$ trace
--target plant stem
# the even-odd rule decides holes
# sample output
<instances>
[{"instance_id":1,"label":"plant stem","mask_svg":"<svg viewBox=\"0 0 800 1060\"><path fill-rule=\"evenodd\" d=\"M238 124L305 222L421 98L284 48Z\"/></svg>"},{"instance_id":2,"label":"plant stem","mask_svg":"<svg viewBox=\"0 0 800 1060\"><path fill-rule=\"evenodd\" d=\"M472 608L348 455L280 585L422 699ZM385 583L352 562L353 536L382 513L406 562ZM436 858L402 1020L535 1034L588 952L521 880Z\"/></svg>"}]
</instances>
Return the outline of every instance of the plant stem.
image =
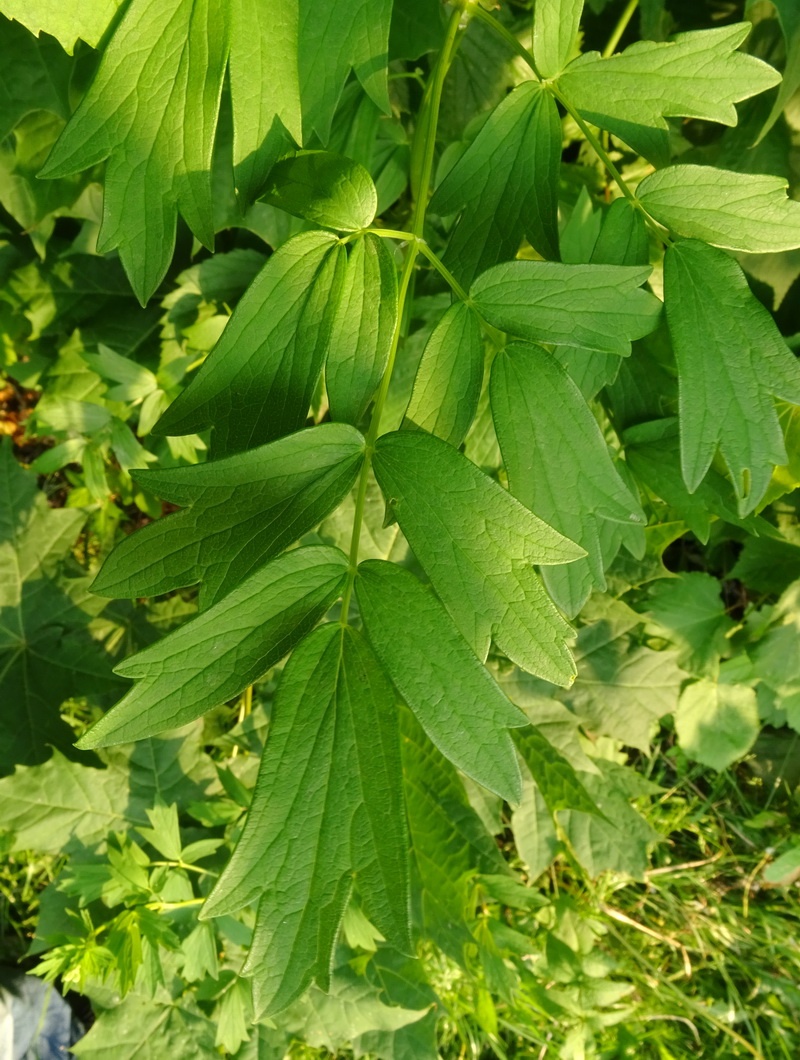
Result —
<instances>
[{"instance_id":1,"label":"plant stem","mask_svg":"<svg viewBox=\"0 0 800 1060\"><path fill-rule=\"evenodd\" d=\"M444 80L452 60L457 41L463 13L458 9L451 14L445 39L434 68L425 119L417 128L415 136L423 136L420 175L416 198L412 210L411 233L379 229L380 234L405 240L410 235L399 286L397 317L388 359L377 393L366 437L366 449L358 483L350 547L348 574L342 597L340 621L344 627L348 624L349 610L358 564L360 540L367 491L373 455L402 333L405 306L417 256L423 243L422 237L433 168L436 134Z\"/></svg>"},{"instance_id":2,"label":"plant stem","mask_svg":"<svg viewBox=\"0 0 800 1060\"><path fill-rule=\"evenodd\" d=\"M419 249L422 253L446 281L458 298L467 303L471 304L470 296L440 259L425 241L420 241Z\"/></svg>"},{"instance_id":3,"label":"plant stem","mask_svg":"<svg viewBox=\"0 0 800 1060\"><path fill-rule=\"evenodd\" d=\"M630 0L620 17L610 37L602 54L603 58L608 58L613 54L632 17L638 6L639 0Z\"/></svg>"}]
</instances>

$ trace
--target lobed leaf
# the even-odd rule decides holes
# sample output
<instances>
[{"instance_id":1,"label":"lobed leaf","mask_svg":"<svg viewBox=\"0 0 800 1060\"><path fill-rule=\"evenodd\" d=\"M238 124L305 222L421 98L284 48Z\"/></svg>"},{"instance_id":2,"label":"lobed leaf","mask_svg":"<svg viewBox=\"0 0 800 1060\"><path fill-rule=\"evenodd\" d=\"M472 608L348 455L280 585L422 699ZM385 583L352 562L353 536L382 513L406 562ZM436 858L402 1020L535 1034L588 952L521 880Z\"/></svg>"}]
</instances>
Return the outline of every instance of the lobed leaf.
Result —
<instances>
[{"instance_id":1,"label":"lobed leaf","mask_svg":"<svg viewBox=\"0 0 800 1060\"><path fill-rule=\"evenodd\" d=\"M739 515L744 516L755 508L768 486L774 465L786 463L786 450L772 395L794 403L800 402L800 367L782 338L771 315L752 294L740 266L724 253L696 240L686 240L668 248L665 259L665 293L669 331L678 364L682 472L689 491L694 491L707 473L717 448L727 465L739 503Z\"/></svg>"},{"instance_id":2,"label":"lobed leaf","mask_svg":"<svg viewBox=\"0 0 800 1060\"><path fill-rule=\"evenodd\" d=\"M363 166L349 158L327 151L303 151L283 159L271 168L267 185L262 198L276 207L319 226L341 231L356 231L366 227L373 221L377 210L377 193L370 175Z\"/></svg>"},{"instance_id":3,"label":"lobed leaf","mask_svg":"<svg viewBox=\"0 0 800 1060\"><path fill-rule=\"evenodd\" d=\"M543 255L558 259L558 233L557 228L558 184L561 150L561 128L556 105L551 95L536 82L528 81L515 88L491 113L473 141L445 176L431 200L430 209L443 216L463 211L450 237L444 257L446 263L463 283L468 284L486 267L515 256L523 234Z\"/></svg>"},{"instance_id":4,"label":"lobed leaf","mask_svg":"<svg viewBox=\"0 0 800 1060\"><path fill-rule=\"evenodd\" d=\"M597 422L575 383L555 358L539 346L517 343L508 346L495 357L492 368L491 395L493 416L511 492L530 510L585 550L586 556L568 565L543 568L542 577L553 598L571 617L578 613L593 588L602 591L606 588L604 568L612 561L620 546L620 538L607 523L642 524L646 521L640 505L616 470Z\"/></svg>"},{"instance_id":5,"label":"lobed leaf","mask_svg":"<svg viewBox=\"0 0 800 1060\"><path fill-rule=\"evenodd\" d=\"M321 371L340 294L346 254L334 234L316 231L301 233L279 248L268 260L239 303L219 342L189 385L159 419L152 433L171 435L191 434L214 424L214 449L221 455L247 449L299 429L305 424L311 399Z\"/></svg>"},{"instance_id":6,"label":"lobed leaf","mask_svg":"<svg viewBox=\"0 0 800 1060\"><path fill-rule=\"evenodd\" d=\"M402 948L409 950L407 840L403 814L397 718L392 690L360 632L329 623L314 632L295 652L285 669L275 702L270 732L245 828L232 858L203 908L202 918L223 915L258 901L255 934L242 974L252 977L257 1018L284 1009L315 980L323 990L328 989L334 945L356 873L362 897L378 926Z\"/></svg>"},{"instance_id":7,"label":"lobed leaf","mask_svg":"<svg viewBox=\"0 0 800 1060\"><path fill-rule=\"evenodd\" d=\"M457 448L461 444L475 416L481 391L484 355L479 322L473 310L466 303L458 301L449 308L434 329L427 342L415 377L413 389L403 423L405 429L420 429L441 438Z\"/></svg>"},{"instance_id":8,"label":"lobed leaf","mask_svg":"<svg viewBox=\"0 0 800 1060\"><path fill-rule=\"evenodd\" d=\"M388 675L432 741L443 755L483 786L512 802L520 798L519 772L507 728L527 724L527 719L503 694L477 659L437 599L408 571L380 559L361 562L356 583L357 597L367 636Z\"/></svg>"},{"instance_id":9,"label":"lobed leaf","mask_svg":"<svg viewBox=\"0 0 800 1060\"><path fill-rule=\"evenodd\" d=\"M290 551L262 567L213 606L116 667L116 673L137 679L137 684L79 740L80 748L91 748L140 739L190 722L211 708L233 698L258 679L312 629L338 595L347 573L347 560L342 551L325 546L311 546Z\"/></svg>"},{"instance_id":10,"label":"lobed leaf","mask_svg":"<svg viewBox=\"0 0 800 1060\"><path fill-rule=\"evenodd\" d=\"M95 593L121 597L152 596L201 582L200 604L203 608L215 602L265 562L313 528L342 501L355 481L364 453L364 439L354 428L344 424L323 424L227 458L198 465L134 473L137 482L156 495L189 507L156 521L120 541L107 558L92 586Z\"/></svg>"},{"instance_id":11,"label":"lobed leaf","mask_svg":"<svg viewBox=\"0 0 800 1060\"><path fill-rule=\"evenodd\" d=\"M780 252L800 247L800 204L786 197L787 182L782 177L741 173L708 166L680 164L653 173L642 181L637 192L642 204L655 219L681 236L704 241L718 247L754 253Z\"/></svg>"},{"instance_id":12,"label":"lobed leaf","mask_svg":"<svg viewBox=\"0 0 800 1060\"><path fill-rule=\"evenodd\" d=\"M588 120L612 132L657 165L666 165L670 156L666 117L698 118L731 126L738 124L735 104L779 84L780 76L775 69L757 58L737 51L751 30L751 23L745 22L715 28L676 34L672 41L661 43L642 41L632 44L620 54L603 59L598 52L587 53L572 62L558 79L559 88Z\"/></svg>"},{"instance_id":13,"label":"lobed leaf","mask_svg":"<svg viewBox=\"0 0 800 1060\"><path fill-rule=\"evenodd\" d=\"M662 306L652 294L638 289L650 274L650 267L580 264L571 265L540 261L514 261L488 268L473 284L470 294L479 313L493 326L530 341L559 344L627 356L630 352L630 343L655 329Z\"/></svg>"},{"instance_id":14,"label":"lobed leaf","mask_svg":"<svg viewBox=\"0 0 800 1060\"><path fill-rule=\"evenodd\" d=\"M482 661L486 658L491 638L518 665L558 684L570 684L574 676L572 657L565 643L573 632L548 597L531 565L568 563L584 555L585 551L540 520L450 445L425 433L402 431L378 439L373 466L388 505L437 592L464 637Z\"/></svg>"},{"instance_id":15,"label":"lobed leaf","mask_svg":"<svg viewBox=\"0 0 800 1060\"><path fill-rule=\"evenodd\" d=\"M341 299L334 321L325 370L326 386L332 419L359 423L380 381L387 363L397 323L398 304L397 271L393 260L383 240L369 232L354 242L345 271Z\"/></svg>"}]
</instances>

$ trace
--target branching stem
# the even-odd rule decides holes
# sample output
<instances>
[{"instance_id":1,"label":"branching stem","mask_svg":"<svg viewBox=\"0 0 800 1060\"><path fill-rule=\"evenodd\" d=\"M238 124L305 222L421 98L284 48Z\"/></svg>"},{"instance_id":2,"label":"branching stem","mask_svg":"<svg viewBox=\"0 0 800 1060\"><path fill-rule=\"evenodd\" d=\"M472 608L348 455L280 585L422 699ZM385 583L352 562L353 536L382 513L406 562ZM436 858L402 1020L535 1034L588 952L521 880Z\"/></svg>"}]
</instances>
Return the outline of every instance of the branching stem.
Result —
<instances>
[{"instance_id":1,"label":"branching stem","mask_svg":"<svg viewBox=\"0 0 800 1060\"><path fill-rule=\"evenodd\" d=\"M418 126L414 137L424 137L421 145L422 157L417 192L412 212L410 233L379 229L379 234L408 241L399 287L397 317L386 367L378 389L366 437L365 457L361 470L357 490L349 556L349 570L342 597L340 622L343 626L348 624L349 610L358 564L361 531L374 447L380 432L381 420L387 397L402 333L406 302L418 253L424 244L422 238L433 167L438 119L444 81L453 57L464 15L458 8L451 15L445 39L433 71L425 118ZM439 261L440 270L445 268Z\"/></svg>"}]
</instances>

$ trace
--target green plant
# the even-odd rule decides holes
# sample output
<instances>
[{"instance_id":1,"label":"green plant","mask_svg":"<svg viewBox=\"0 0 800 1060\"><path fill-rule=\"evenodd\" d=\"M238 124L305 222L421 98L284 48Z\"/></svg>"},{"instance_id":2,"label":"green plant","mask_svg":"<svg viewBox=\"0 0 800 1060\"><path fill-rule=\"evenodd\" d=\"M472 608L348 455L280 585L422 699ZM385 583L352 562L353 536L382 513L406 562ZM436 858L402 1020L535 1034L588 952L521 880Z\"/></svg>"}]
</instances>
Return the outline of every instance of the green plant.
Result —
<instances>
[{"instance_id":1,"label":"green plant","mask_svg":"<svg viewBox=\"0 0 800 1060\"><path fill-rule=\"evenodd\" d=\"M600 940L608 931L594 879L643 878L657 833L642 813L659 789L624 764L623 746L647 754L661 718L669 718L683 754L721 771L753 749L763 724L798 729L796 447L800 368L774 317L800 244L800 206L787 196L786 144L797 133L782 114L797 80L797 30L788 4L754 12L753 54L741 50L751 24L732 20L663 40L670 17L659 2L642 5L643 28L656 37L617 50L637 4L627 4L602 54L578 49L583 0L542 0L496 13L478 4L283 2L279 6L135 0L118 15L95 3L82 24L5 2L2 31L25 70L48 67L48 79L27 74L5 105L10 132L0 195L11 224L2 307L7 373L17 387L43 387L30 424L30 466L67 505L52 511L6 445L1 453L9 503L1 588L11 630L0 681L27 704L24 731L9 717L9 849L70 856L43 899L39 973L81 986L103 1015L77 1052L98 1055L144 1020L192 1048L279 1056L293 1033L313 1045L393 1056L435 1054L436 996L449 1011L451 1038L510 1057L527 1042L567 1057L622 1054L638 1000ZM545 897L530 886L557 858L572 885ZM136 681L110 711L112 655L117 675ZM674 541L688 550L675 577L661 560ZM176 745L184 758L170 787L161 776ZM153 761L141 791L133 742ZM104 555L90 594L74 565L93 566ZM732 606L719 595L739 579L743 598ZM74 761L73 730L94 762ZM102 793L101 810L81 795L88 783ZM56 715L73 696L72 726Z\"/></svg>"}]
</instances>

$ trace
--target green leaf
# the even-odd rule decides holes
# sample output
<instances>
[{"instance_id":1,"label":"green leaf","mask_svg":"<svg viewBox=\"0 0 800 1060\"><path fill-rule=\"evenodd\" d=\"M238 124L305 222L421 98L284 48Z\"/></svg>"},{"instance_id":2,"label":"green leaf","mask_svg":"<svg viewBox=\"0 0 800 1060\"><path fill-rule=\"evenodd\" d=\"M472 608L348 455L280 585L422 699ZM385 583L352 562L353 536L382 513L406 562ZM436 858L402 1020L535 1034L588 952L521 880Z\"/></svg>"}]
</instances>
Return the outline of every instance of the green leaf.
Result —
<instances>
[{"instance_id":1,"label":"green leaf","mask_svg":"<svg viewBox=\"0 0 800 1060\"><path fill-rule=\"evenodd\" d=\"M637 192L642 204L655 219L681 236L704 241L718 247L754 253L780 252L800 247L800 204L785 195L788 184L782 177L741 173L709 166L680 164L653 173L642 181Z\"/></svg>"},{"instance_id":2,"label":"green leaf","mask_svg":"<svg viewBox=\"0 0 800 1060\"><path fill-rule=\"evenodd\" d=\"M410 572L384 561L372 560L361 563L355 589L367 634L376 653L399 692L437 748L459 768L488 789L511 802L519 800L520 780L512 742L506 728L526 724L525 716L505 698L482 665L476 659L438 600Z\"/></svg>"},{"instance_id":3,"label":"green leaf","mask_svg":"<svg viewBox=\"0 0 800 1060\"><path fill-rule=\"evenodd\" d=\"M739 515L746 515L754 509L768 487L774 465L786 463L787 457L773 396L800 403L800 367L783 340L771 315L754 297L738 264L725 254L698 241L683 241L669 248L665 258L665 290L669 331L678 364L680 387L681 460L684 481L692 492L704 477L718 448L727 466L739 501Z\"/></svg>"},{"instance_id":4,"label":"green leaf","mask_svg":"<svg viewBox=\"0 0 800 1060\"><path fill-rule=\"evenodd\" d=\"M524 233L535 248L548 257L558 259L557 207L558 203L558 178L561 150L561 129L557 109L553 97L536 82L528 81L518 86L491 113L474 140L442 180L431 202L431 211L444 216L463 211L450 237L444 260L461 281L468 285L478 273L497 262L514 257Z\"/></svg>"},{"instance_id":5,"label":"green leaf","mask_svg":"<svg viewBox=\"0 0 800 1060\"><path fill-rule=\"evenodd\" d=\"M538 72L543 79L554 78L561 74L575 47L585 0L536 0L533 13L533 54Z\"/></svg>"},{"instance_id":6,"label":"green leaf","mask_svg":"<svg viewBox=\"0 0 800 1060\"><path fill-rule=\"evenodd\" d=\"M723 770L746 754L761 730L755 691L746 685L723 684L703 679L688 686L681 696L675 718L676 731L681 746L689 757L718 771Z\"/></svg>"},{"instance_id":7,"label":"green leaf","mask_svg":"<svg viewBox=\"0 0 800 1060\"><path fill-rule=\"evenodd\" d=\"M166 4L149 0L133 0L106 48L94 81L57 143L40 175L44 177L62 177L108 159L104 187L104 220L98 240L99 252L117 249L139 300L144 305L164 277L174 250L178 209L202 243L212 248L214 240L210 179L211 153L227 56L227 35L223 8L206 0L171 0Z\"/></svg>"},{"instance_id":8,"label":"green leaf","mask_svg":"<svg viewBox=\"0 0 800 1060\"><path fill-rule=\"evenodd\" d=\"M434 329L427 342L415 377L414 386L403 424L404 429L417 428L439 437L456 447L460 446L475 416L481 391L484 355L479 322L473 310L466 303L458 301L449 308Z\"/></svg>"},{"instance_id":9,"label":"green leaf","mask_svg":"<svg viewBox=\"0 0 800 1060\"><path fill-rule=\"evenodd\" d=\"M137 482L150 492L188 508L156 521L120 541L105 562L93 584L93 592L120 597L152 596L202 581L200 603L202 609L219 600L259 566L307 532L338 505L353 485L363 458L364 444L361 434L346 424L324 424L220 460L192 466L134 473Z\"/></svg>"},{"instance_id":10,"label":"green leaf","mask_svg":"<svg viewBox=\"0 0 800 1060\"><path fill-rule=\"evenodd\" d=\"M119 686L110 673L111 660L100 639L95 639L92 621L99 608L89 609L84 579L61 577L61 568L85 522L87 513L75 508L50 509L44 494L38 492L36 474L24 471L15 460L10 439L0 442L0 700L9 707L0 712L0 773L10 772L16 763L39 763L48 757L48 744L72 754L73 730L59 717L59 707L69 696L85 696L116 691Z\"/></svg>"},{"instance_id":11,"label":"green leaf","mask_svg":"<svg viewBox=\"0 0 800 1060\"><path fill-rule=\"evenodd\" d=\"M654 723L664 715L675 711L680 687L687 675L677 666L677 654L673 651L655 651L646 647L636 647L627 632L642 617L632 613L630 618L621 622L612 615L580 629L575 653L579 674L571 690L560 695L581 719L589 731L621 740L625 745L647 750Z\"/></svg>"},{"instance_id":12,"label":"green leaf","mask_svg":"<svg viewBox=\"0 0 800 1060\"><path fill-rule=\"evenodd\" d=\"M606 586L604 571L619 550L622 538L613 524L643 524L646 520L640 506L616 470L599 426L583 396L560 363L541 347L519 343L508 346L496 356L492 366L491 399L495 426L512 494L547 523L585 549L586 557L564 566L544 568L541 576L556 602L572 617L580 610L593 588L603 591Z\"/></svg>"},{"instance_id":13,"label":"green leaf","mask_svg":"<svg viewBox=\"0 0 800 1060\"><path fill-rule=\"evenodd\" d=\"M369 174L363 166L349 158L326 151L302 151L280 161L270 170L268 184L261 197L276 207L319 226L340 231L356 231L367 227L374 219L377 209L377 192Z\"/></svg>"},{"instance_id":14,"label":"green leaf","mask_svg":"<svg viewBox=\"0 0 800 1060\"><path fill-rule=\"evenodd\" d=\"M587 793L585 787L574 768L553 746L534 724L515 731L514 740L551 814L565 808L602 816L601 812Z\"/></svg>"},{"instance_id":15,"label":"green leaf","mask_svg":"<svg viewBox=\"0 0 800 1060\"><path fill-rule=\"evenodd\" d=\"M333 234L318 231L299 234L275 252L245 293L215 348L192 381L155 424L154 434L173 435L193 433L213 425L215 451L219 456L253 447L303 427L329 342L333 318L340 295L346 254Z\"/></svg>"},{"instance_id":16,"label":"green leaf","mask_svg":"<svg viewBox=\"0 0 800 1060\"><path fill-rule=\"evenodd\" d=\"M530 879L534 880L547 869L557 855L560 847L552 814L546 804L538 786L533 780L527 769L523 776L523 794L519 806L514 809L511 819L511 825L517 850L527 870Z\"/></svg>"},{"instance_id":17,"label":"green leaf","mask_svg":"<svg viewBox=\"0 0 800 1060\"><path fill-rule=\"evenodd\" d=\"M160 803L152 807L148 807L146 811L151 828L141 827L137 828L139 835L167 859L176 861L181 859L182 849L178 819L177 806L173 803L168 806Z\"/></svg>"},{"instance_id":18,"label":"green leaf","mask_svg":"<svg viewBox=\"0 0 800 1060\"><path fill-rule=\"evenodd\" d=\"M719 672L720 656L728 653L727 633L733 629L734 623L727 615L725 606L720 596L720 583L716 577L696 571L678 575L677 579L655 583L650 592L649 613L653 621L678 649L677 663L690 674L715 679Z\"/></svg>"},{"instance_id":19,"label":"green leaf","mask_svg":"<svg viewBox=\"0 0 800 1060\"><path fill-rule=\"evenodd\" d=\"M450 445L422 432L402 431L378 439L373 466L388 505L437 592L464 637L481 660L486 659L491 638L516 664L553 682L568 685L574 677L573 661L564 641L572 636L571 629L550 601L531 565L569 563L585 554L582 549L545 524Z\"/></svg>"},{"instance_id":20,"label":"green leaf","mask_svg":"<svg viewBox=\"0 0 800 1060\"><path fill-rule=\"evenodd\" d=\"M187 723L217 705L240 694L286 654L314 626L340 592L347 570L347 558L338 550L322 545L292 550L260 568L218 602L159 641L121 663L115 672L139 680L123 699L79 740L79 747L89 748L135 740Z\"/></svg>"},{"instance_id":21,"label":"green leaf","mask_svg":"<svg viewBox=\"0 0 800 1060\"><path fill-rule=\"evenodd\" d=\"M584 54L570 64L558 80L558 87L585 118L617 135L657 165L667 164L670 156L666 117L697 118L732 126L738 122L735 104L778 84L780 76L775 69L760 60L736 50L750 32L751 24L746 22L715 28L676 34L671 41L664 43L642 41L632 44L620 54L604 59L596 51Z\"/></svg>"},{"instance_id":22,"label":"green leaf","mask_svg":"<svg viewBox=\"0 0 800 1060\"><path fill-rule=\"evenodd\" d=\"M92 47L96 47L115 14L121 0L91 0L90 4L81 0L66 0L62 2L55 0L4 0L3 13L7 18L19 21L37 37L43 32L56 38L70 55L80 38Z\"/></svg>"},{"instance_id":23,"label":"green leaf","mask_svg":"<svg viewBox=\"0 0 800 1060\"><path fill-rule=\"evenodd\" d=\"M350 253L344 277L341 299L334 321L325 370L326 384L332 419L358 424L361 419L386 367L397 322L398 301L397 272L394 262L383 240L368 232L356 241Z\"/></svg>"},{"instance_id":24,"label":"green leaf","mask_svg":"<svg viewBox=\"0 0 800 1060\"><path fill-rule=\"evenodd\" d=\"M643 484L674 509L703 544L708 542L713 516L746 530L751 534L769 533L772 529L763 519L752 514L743 519L737 514L734 494L730 482L712 467L693 493L688 493L681 471L677 418L671 417L662 420L650 421L629 428L623 435L627 463L639 482Z\"/></svg>"},{"instance_id":25,"label":"green leaf","mask_svg":"<svg viewBox=\"0 0 800 1060\"><path fill-rule=\"evenodd\" d=\"M252 976L256 1011L259 1017L285 1008L315 980L324 991L329 988L332 951L352 885L352 875L356 873L362 898L378 928L402 947L409 948L407 850L402 804L396 708L392 691L361 633L330 623L315 631L295 652L284 671L275 704L270 734L245 828L232 859L203 908L202 917L225 915L260 899L253 942L242 974Z\"/></svg>"},{"instance_id":26,"label":"green leaf","mask_svg":"<svg viewBox=\"0 0 800 1060\"><path fill-rule=\"evenodd\" d=\"M427 1014L422 1018L393 1031L370 1031L358 1036L352 1047L358 1053L374 1054L389 1060L438 1060L436 1032L437 1018L434 1008L437 998L427 981L421 961L402 954L386 946L381 946L369 962L366 973L369 980L380 987L390 1002L406 1009L418 1010L428 1008Z\"/></svg>"},{"instance_id":27,"label":"green leaf","mask_svg":"<svg viewBox=\"0 0 800 1060\"><path fill-rule=\"evenodd\" d=\"M23 118L34 111L45 110L66 120L70 114L68 93L71 64L61 48L47 36L38 40L17 21L0 16L0 44L5 60L3 73L0 79L0 141L5 140ZM4 4L5 12L12 17L8 4Z\"/></svg>"},{"instance_id":28,"label":"green leaf","mask_svg":"<svg viewBox=\"0 0 800 1060\"><path fill-rule=\"evenodd\" d=\"M493 326L530 341L559 344L627 356L630 352L630 342L650 333L657 325L662 304L651 294L638 289L650 275L650 268L602 265L573 265L536 261L515 261L490 268L475 281L470 292L478 312Z\"/></svg>"},{"instance_id":29,"label":"green leaf","mask_svg":"<svg viewBox=\"0 0 800 1060\"><path fill-rule=\"evenodd\" d=\"M388 43L393 0L355 0L344 5L338 0L300 0L300 34L298 55L302 92L304 129L316 131L323 142L327 142L332 119L348 73L351 67L367 94L384 113L390 112L387 79Z\"/></svg>"},{"instance_id":30,"label":"green leaf","mask_svg":"<svg viewBox=\"0 0 800 1060\"><path fill-rule=\"evenodd\" d=\"M127 800L127 785L125 775L118 771L97 769L71 762L55 749L47 762L36 766L19 766L13 775L0 779L0 797L3 807L2 827L13 834L10 850L34 850L44 853L57 854L74 844L88 846L101 840L111 831L122 831L126 826L125 808Z\"/></svg>"},{"instance_id":31,"label":"green leaf","mask_svg":"<svg viewBox=\"0 0 800 1060\"><path fill-rule=\"evenodd\" d=\"M79 1057L87 1057L91 1060L162 1060L167 1055L175 1057L187 1056L210 1057L217 1055L214 1044L215 1029L213 1023L193 1007L191 996L183 995L179 1000L169 1003L147 999L132 992L119 1003L101 1013L89 1031L71 1050Z\"/></svg>"}]
</instances>

